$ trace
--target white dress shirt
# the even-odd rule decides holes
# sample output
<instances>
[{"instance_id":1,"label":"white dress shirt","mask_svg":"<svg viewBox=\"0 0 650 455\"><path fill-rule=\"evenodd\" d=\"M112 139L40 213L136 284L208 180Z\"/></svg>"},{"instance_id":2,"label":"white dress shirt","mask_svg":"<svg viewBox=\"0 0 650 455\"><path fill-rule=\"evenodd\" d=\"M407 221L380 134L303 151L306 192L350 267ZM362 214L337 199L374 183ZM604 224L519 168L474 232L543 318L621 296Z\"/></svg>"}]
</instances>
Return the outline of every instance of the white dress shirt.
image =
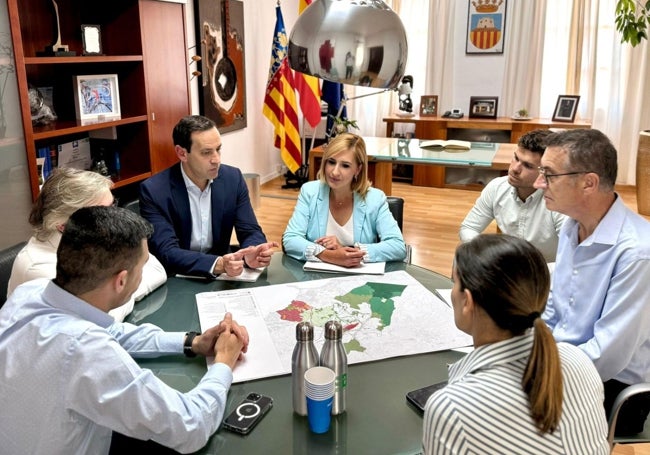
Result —
<instances>
[{"instance_id":1,"label":"white dress shirt","mask_svg":"<svg viewBox=\"0 0 650 455\"><path fill-rule=\"evenodd\" d=\"M494 219L501 232L507 234L528 240L541 251L547 262L555 262L559 232L567 216L548 210L545 203L542 190L537 190L524 201L520 199L515 188L508 182L508 176L503 176L492 180L488 183L461 225L459 234L462 242L466 242L482 233Z\"/></svg>"}]
</instances>

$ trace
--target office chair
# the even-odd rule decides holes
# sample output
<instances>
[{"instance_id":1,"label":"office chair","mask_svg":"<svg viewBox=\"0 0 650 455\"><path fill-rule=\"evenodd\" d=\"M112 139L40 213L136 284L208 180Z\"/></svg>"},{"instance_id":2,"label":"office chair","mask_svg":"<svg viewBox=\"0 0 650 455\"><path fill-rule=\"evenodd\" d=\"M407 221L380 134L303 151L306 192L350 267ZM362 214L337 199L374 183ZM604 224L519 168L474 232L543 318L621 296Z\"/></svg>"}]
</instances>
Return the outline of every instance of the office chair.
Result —
<instances>
[{"instance_id":1,"label":"office chair","mask_svg":"<svg viewBox=\"0 0 650 455\"><path fill-rule=\"evenodd\" d=\"M139 204L139 200L135 199L124 204L123 208L125 208L139 215L140 215Z\"/></svg>"},{"instance_id":2,"label":"office chair","mask_svg":"<svg viewBox=\"0 0 650 455\"><path fill-rule=\"evenodd\" d=\"M639 383L627 387L620 392L615 400L610 414L608 418L608 440L610 449L613 449L615 443L637 443L650 442L650 423L647 421L643 432L639 434L628 437L615 437L615 432L618 415L621 408L625 402L633 396L645 393L650 393L650 383Z\"/></svg>"},{"instance_id":3,"label":"office chair","mask_svg":"<svg viewBox=\"0 0 650 455\"><path fill-rule=\"evenodd\" d=\"M1 251L0 252L0 307L3 306L7 298L7 290L9 279L11 275L13 263L17 255L27 243L25 240Z\"/></svg>"},{"instance_id":4,"label":"office chair","mask_svg":"<svg viewBox=\"0 0 650 455\"><path fill-rule=\"evenodd\" d=\"M403 231L403 217L404 199L399 197L388 196L386 199L388 204L389 209L397 222L400 231Z\"/></svg>"},{"instance_id":5,"label":"office chair","mask_svg":"<svg viewBox=\"0 0 650 455\"><path fill-rule=\"evenodd\" d=\"M399 197L387 196L387 201L389 209L390 210L398 225L399 229L403 232L403 219L404 199ZM412 257L412 248L410 244L406 244L406 256L404 260L405 263L410 264Z\"/></svg>"}]
</instances>

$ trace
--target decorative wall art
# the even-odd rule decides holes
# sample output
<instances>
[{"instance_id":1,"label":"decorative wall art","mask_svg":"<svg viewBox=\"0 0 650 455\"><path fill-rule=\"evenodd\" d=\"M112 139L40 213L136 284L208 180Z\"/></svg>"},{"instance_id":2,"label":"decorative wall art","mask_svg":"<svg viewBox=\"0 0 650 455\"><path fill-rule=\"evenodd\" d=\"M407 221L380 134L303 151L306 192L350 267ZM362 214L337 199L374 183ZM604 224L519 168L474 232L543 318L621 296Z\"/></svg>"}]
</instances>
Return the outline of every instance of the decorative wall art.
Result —
<instances>
[{"instance_id":1,"label":"decorative wall art","mask_svg":"<svg viewBox=\"0 0 650 455\"><path fill-rule=\"evenodd\" d=\"M74 76L74 86L76 117L80 120L82 125L90 124L119 119L121 115L118 82L118 78L117 74L105 74L103 75L84 75Z\"/></svg>"},{"instance_id":2,"label":"decorative wall art","mask_svg":"<svg viewBox=\"0 0 650 455\"><path fill-rule=\"evenodd\" d=\"M197 11L197 42L201 44L201 92L200 103L201 113L215 121L221 133L246 128L246 100L243 2L239 0L195 0L195 11Z\"/></svg>"},{"instance_id":3,"label":"decorative wall art","mask_svg":"<svg viewBox=\"0 0 650 455\"><path fill-rule=\"evenodd\" d=\"M468 0L468 19L466 49L466 54L502 54L504 49L506 14L507 0Z\"/></svg>"}]
</instances>

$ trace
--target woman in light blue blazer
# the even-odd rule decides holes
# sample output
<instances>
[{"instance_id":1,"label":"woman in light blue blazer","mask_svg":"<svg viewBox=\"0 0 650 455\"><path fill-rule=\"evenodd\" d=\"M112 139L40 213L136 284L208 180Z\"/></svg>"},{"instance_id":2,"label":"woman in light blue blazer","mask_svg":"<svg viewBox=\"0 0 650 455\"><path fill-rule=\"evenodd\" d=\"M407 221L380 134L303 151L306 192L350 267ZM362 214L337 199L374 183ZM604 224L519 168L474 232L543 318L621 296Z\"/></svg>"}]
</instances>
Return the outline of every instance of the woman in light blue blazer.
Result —
<instances>
[{"instance_id":1,"label":"woman in light blue blazer","mask_svg":"<svg viewBox=\"0 0 650 455\"><path fill-rule=\"evenodd\" d=\"M318 175L318 180L303 184L297 204L283 236L283 246L285 253L294 258L305 261L322 261L346 267L357 267L363 262L400 261L406 257L406 247L400 230L388 207L385 194L380 190L372 187L367 175L368 162L365 143L361 137L348 133L338 135L326 146Z\"/></svg>"}]
</instances>

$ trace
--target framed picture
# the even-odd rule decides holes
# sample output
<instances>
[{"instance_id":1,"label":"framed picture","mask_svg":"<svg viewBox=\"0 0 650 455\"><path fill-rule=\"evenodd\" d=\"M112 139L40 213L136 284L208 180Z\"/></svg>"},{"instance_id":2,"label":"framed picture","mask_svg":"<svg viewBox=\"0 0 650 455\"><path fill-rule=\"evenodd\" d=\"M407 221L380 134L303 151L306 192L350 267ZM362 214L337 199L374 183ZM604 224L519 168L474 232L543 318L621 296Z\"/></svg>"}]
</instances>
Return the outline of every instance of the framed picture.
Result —
<instances>
[{"instance_id":1,"label":"framed picture","mask_svg":"<svg viewBox=\"0 0 650 455\"><path fill-rule=\"evenodd\" d=\"M496 119L497 117L498 101L498 97L470 97L469 118L491 118Z\"/></svg>"},{"instance_id":2,"label":"framed picture","mask_svg":"<svg viewBox=\"0 0 650 455\"><path fill-rule=\"evenodd\" d=\"M568 122L572 122L574 121L580 96L566 95L559 95L558 98L552 119L552 121Z\"/></svg>"},{"instance_id":3,"label":"framed picture","mask_svg":"<svg viewBox=\"0 0 650 455\"><path fill-rule=\"evenodd\" d=\"M85 24L81 25L82 39L83 51L83 55L102 55L101 33L100 25L90 25Z\"/></svg>"},{"instance_id":4,"label":"framed picture","mask_svg":"<svg viewBox=\"0 0 650 455\"><path fill-rule=\"evenodd\" d=\"M420 117L430 117L437 116L438 99L438 95L421 95L420 110Z\"/></svg>"},{"instance_id":5,"label":"framed picture","mask_svg":"<svg viewBox=\"0 0 650 455\"><path fill-rule=\"evenodd\" d=\"M466 54L502 54L504 49L507 0L486 0L484 1L468 0L468 16L466 46Z\"/></svg>"},{"instance_id":6,"label":"framed picture","mask_svg":"<svg viewBox=\"0 0 650 455\"><path fill-rule=\"evenodd\" d=\"M102 122L121 118L118 82L118 78L117 74L105 74L101 75L83 75L73 76L76 114L77 119L81 120L82 125Z\"/></svg>"},{"instance_id":7,"label":"framed picture","mask_svg":"<svg viewBox=\"0 0 650 455\"><path fill-rule=\"evenodd\" d=\"M201 44L200 76L201 80L200 95L200 113L214 120L221 133L241 129L247 127L246 100L244 32L244 19L243 2L239 0L194 0L197 36L196 42Z\"/></svg>"}]
</instances>

